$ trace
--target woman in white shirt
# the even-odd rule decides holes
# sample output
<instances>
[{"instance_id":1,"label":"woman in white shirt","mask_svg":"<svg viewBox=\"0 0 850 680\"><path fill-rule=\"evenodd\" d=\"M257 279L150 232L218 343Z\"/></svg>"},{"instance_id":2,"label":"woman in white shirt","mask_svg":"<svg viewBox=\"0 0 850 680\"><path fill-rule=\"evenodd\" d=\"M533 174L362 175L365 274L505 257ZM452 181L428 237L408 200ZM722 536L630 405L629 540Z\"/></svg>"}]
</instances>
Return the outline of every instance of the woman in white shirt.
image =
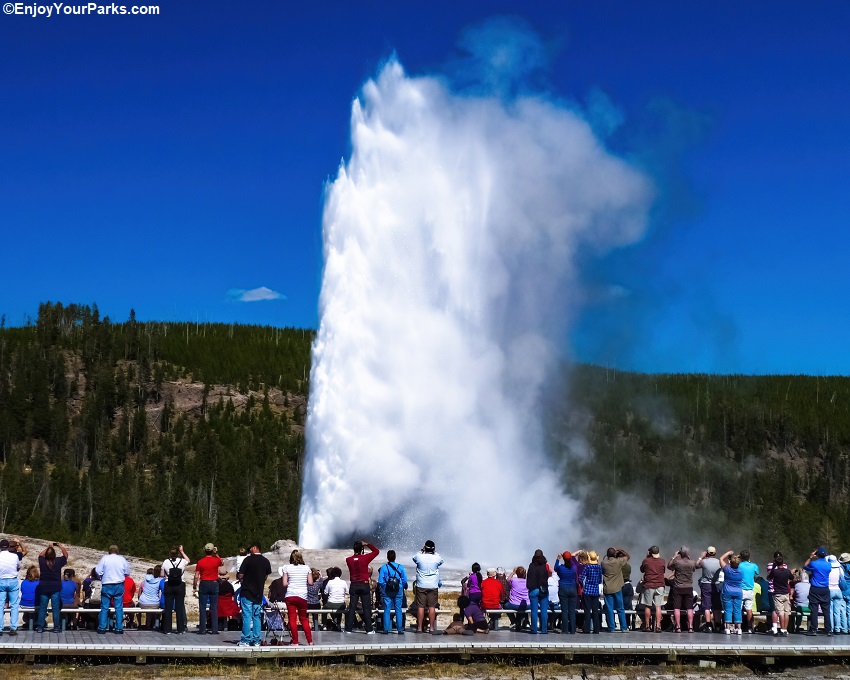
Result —
<instances>
[{"instance_id":1,"label":"woman in white shirt","mask_svg":"<svg viewBox=\"0 0 850 680\"><path fill-rule=\"evenodd\" d=\"M287 606L289 626L292 640L291 645L298 645L298 621L300 623L308 645L313 645L312 632L307 611L308 606L307 597L307 586L312 584L313 580L310 568L305 563L300 550L293 550L290 556L289 565L280 568L279 572L283 580L283 584L286 589L286 596L285 601Z\"/></svg>"}]
</instances>

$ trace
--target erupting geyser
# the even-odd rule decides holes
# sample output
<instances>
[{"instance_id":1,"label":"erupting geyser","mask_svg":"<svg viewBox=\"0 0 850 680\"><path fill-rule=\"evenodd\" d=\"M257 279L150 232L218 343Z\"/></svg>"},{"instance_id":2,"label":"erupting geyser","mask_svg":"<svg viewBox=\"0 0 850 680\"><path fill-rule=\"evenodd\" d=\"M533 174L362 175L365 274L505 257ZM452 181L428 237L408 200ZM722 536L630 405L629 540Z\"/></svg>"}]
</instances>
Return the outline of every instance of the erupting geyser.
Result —
<instances>
[{"instance_id":1,"label":"erupting geyser","mask_svg":"<svg viewBox=\"0 0 850 680\"><path fill-rule=\"evenodd\" d=\"M386 547L414 548L433 537L442 553L489 561L517 556L528 558L536 546L551 551L567 545L576 512L545 452L537 404L542 388L562 354L564 332L577 303L573 257L582 242L603 249L633 241L643 233L652 189L643 175L607 151L578 112L539 97L495 98L453 94L441 79L408 77L395 59L364 87L351 112L352 155L327 190L323 222L325 265L320 303L320 328L314 345L299 542L306 547L327 547L361 534L377 535Z\"/></svg>"}]
</instances>

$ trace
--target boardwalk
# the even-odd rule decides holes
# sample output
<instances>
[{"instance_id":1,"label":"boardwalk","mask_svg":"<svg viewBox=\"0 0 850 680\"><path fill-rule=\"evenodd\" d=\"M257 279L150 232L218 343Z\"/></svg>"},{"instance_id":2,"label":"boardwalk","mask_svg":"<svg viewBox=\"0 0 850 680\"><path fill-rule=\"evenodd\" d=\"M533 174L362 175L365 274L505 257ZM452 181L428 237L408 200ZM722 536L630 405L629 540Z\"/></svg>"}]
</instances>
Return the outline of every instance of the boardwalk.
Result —
<instances>
[{"instance_id":1,"label":"boardwalk","mask_svg":"<svg viewBox=\"0 0 850 680\"><path fill-rule=\"evenodd\" d=\"M402 637L394 634L366 636L362 631L349 635L332 632L317 632L314 637L315 646L296 646L238 647L239 633L233 632L202 636L194 633L166 636L155 632L128 631L122 636L113 634L99 635L93 631L76 631L59 634L27 632L13 638L5 634L0 639L0 656L23 656L30 660L63 657L111 657L135 659L138 663L179 658L214 659L244 659L250 662L267 658L333 658L364 661L370 657L408 655L469 659L477 657L510 656L549 656L566 660L579 657L600 656L640 659L705 659L728 657L770 662L781 657L837 658L850 656L850 636L808 637L800 635L778 638L762 634L739 636L667 633L659 635L635 633L563 636L558 634L539 636L506 631L473 637L419 635L409 632Z\"/></svg>"}]
</instances>

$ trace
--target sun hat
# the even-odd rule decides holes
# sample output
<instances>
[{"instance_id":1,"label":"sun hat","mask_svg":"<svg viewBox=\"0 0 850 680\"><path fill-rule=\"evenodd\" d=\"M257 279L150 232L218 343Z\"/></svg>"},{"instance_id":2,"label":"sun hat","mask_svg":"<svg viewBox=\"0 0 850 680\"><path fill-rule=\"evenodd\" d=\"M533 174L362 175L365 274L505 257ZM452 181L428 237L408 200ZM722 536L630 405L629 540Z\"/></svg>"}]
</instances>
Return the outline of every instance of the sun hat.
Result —
<instances>
[{"instance_id":1,"label":"sun hat","mask_svg":"<svg viewBox=\"0 0 850 680\"><path fill-rule=\"evenodd\" d=\"M843 564L850 563L850 553L844 552L839 557L839 562Z\"/></svg>"},{"instance_id":2,"label":"sun hat","mask_svg":"<svg viewBox=\"0 0 850 680\"><path fill-rule=\"evenodd\" d=\"M487 571L487 575L490 576L495 576L497 573L497 569L495 568L488 568Z\"/></svg>"}]
</instances>

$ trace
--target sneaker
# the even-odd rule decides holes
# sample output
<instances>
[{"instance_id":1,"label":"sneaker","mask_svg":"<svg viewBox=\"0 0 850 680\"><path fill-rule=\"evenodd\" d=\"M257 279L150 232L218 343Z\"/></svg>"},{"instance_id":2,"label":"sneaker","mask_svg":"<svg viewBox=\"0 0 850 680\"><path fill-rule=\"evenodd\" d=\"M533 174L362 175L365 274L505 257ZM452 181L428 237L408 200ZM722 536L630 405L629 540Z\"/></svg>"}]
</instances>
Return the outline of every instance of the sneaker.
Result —
<instances>
[{"instance_id":1,"label":"sneaker","mask_svg":"<svg viewBox=\"0 0 850 680\"><path fill-rule=\"evenodd\" d=\"M740 629L736 629L736 634L740 636L741 634L742 636L742 630Z\"/></svg>"},{"instance_id":2,"label":"sneaker","mask_svg":"<svg viewBox=\"0 0 850 680\"><path fill-rule=\"evenodd\" d=\"M44 629L40 626L36 626L35 628L35 632L38 633L43 633L44 631Z\"/></svg>"},{"instance_id":3,"label":"sneaker","mask_svg":"<svg viewBox=\"0 0 850 680\"><path fill-rule=\"evenodd\" d=\"M402 631L398 631L398 635L404 635L405 633L405 631L401 630Z\"/></svg>"},{"instance_id":4,"label":"sneaker","mask_svg":"<svg viewBox=\"0 0 850 680\"><path fill-rule=\"evenodd\" d=\"M344 629L341 631L345 634L352 634L352 631L350 630Z\"/></svg>"},{"instance_id":5,"label":"sneaker","mask_svg":"<svg viewBox=\"0 0 850 680\"><path fill-rule=\"evenodd\" d=\"M98 629L97 632L100 635L105 635L107 631L104 629Z\"/></svg>"},{"instance_id":6,"label":"sneaker","mask_svg":"<svg viewBox=\"0 0 850 680\"><path fill-rule=\"evenodd\" d=\"M368 635L374 635L375 633L375 631L373 630L371 630L366 633Z\"/></svg>"},{"instance_id":7,"label":"sneaker","mask_svg":"<svg viewBox=\"0 0 850 680\"><path fill-rule=\"evenodd\" d=\"M17 636L18 634L16 629L11 629L8 633L9 636Z\"/></svg>"},{"instance_id":8,"label":"sneaker","mask_svg":"<svg viewBox=\"0 0 850 680\"><path fill-rule=\"evenodd\" d=\"M122 629L118 630L114 630L113 632L118 635L122 635L124 634L124 630Z\"/></svg>"},{"instance_id":9,"label":"sneaker","mask_svg":"<svg viewBox=\"0 0 850 680\"><path fill-rule=\"evenodd\" d=\"M727 628L726 630L725 628L725 634L727 635L731 635L731 630Z\"/></svg>"},{"instance_id":10,"label":"sneaker","mask_svg":"<svg viewBox=\"0 0 850 680\"><path fill-rule=\"evenodd\" d=\"M251 645L250 643L242 641L239 641L237 644L238 647L250 647Z\"/></svg>"},{"instance_id":11,"label":"sneaker","mask_svg":"<svg viewBox=\"0 0 850 680\"><path fill-rule=\"evenodd\" d=\"M806 636L813 636L811 637L817 636L817 632L813 631L810 630L805 633Z\"/></svg>"},{"instance_id":12,"label":"sneaker","mask_svg":"<svg viewBox=\"0 0 850 680\"><path fill-rule=\"evenodd\" d=\"M62 633L63 631L62 632L61 628L54 628L53 631L53 633Z\"/></svg>"},{"instance_id":13,"label":"sneaker","mask_svg":"<svg viewBox=\"0 0 850 680\"><path fill-rule=\"evenodd\" d=\"M388 634L388 631L383 630L378 632L381 634L386 635Z\"/></svg>"}]
</instances>

